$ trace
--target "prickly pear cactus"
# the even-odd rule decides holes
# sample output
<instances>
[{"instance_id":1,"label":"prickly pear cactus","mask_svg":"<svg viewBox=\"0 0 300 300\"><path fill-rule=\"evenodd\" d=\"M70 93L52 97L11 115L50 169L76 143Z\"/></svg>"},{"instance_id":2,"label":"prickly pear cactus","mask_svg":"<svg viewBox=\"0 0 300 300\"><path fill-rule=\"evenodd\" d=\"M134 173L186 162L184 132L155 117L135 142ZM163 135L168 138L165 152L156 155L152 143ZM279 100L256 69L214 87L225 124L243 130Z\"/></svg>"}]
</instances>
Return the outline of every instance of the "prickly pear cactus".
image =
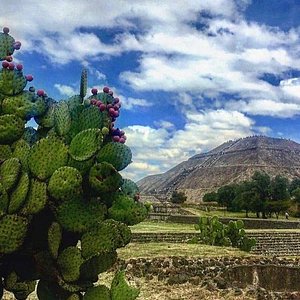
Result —
<instances>
[{"instance_id":1,"label":"prickly pear cactus","mask_svg":"<svg viewBox=\"0 0 300 300\"><path fill-rule=\"evenodd\" d=\"M242 220L232 221L232 220L226 225L220 222L217 216L213 216L212 218L203 216L199 218L199 223L195 225L195 229L200 231L199 240L201 242L207 244L219 246L230 246L235 247L248 252L255 246L256 242L255 238L250 238L246 236L246 233L244 228L244 224Z\"/></svg>"},{"instance_id":2,"label":"prickly pear cactus","mask_svg":"<svg viewBox=\"0 0 300 300\"><path fill-rule=\"evenodd\" d=\"M19 64L15 65L12 56L14 50L18 50L21 44L9 35L9 29L5 27L0 35L0 58L2 65L0 72L0 294L3 289L12 292L17 299L25 299L37 287L37 295L41 300L92 299L118 300L135 299L139 291L127 285L123 273L117 274L110 288L102 285L97 287L98 275L107 270L117 261L117 249L129 243L131 235L128 225L136 224L145 218L147 210L138 200L138 189L135 183L127 179L123 179L119 172L130 164L132 157L130 148L125 145L126 137L123 131L114 127L120 112L121 103L108 87L104 87L102 92L92 88L92 96L86 98L87 82L87 72L84 70L81 76L80 95L58 102L48 97L44 90L37 90L32 86L25 90L26 84L34 79L31 75L23 76L23 66ZM39 126L37 129L26 127L25 123L33 117Z\"/></svg>"}]
</instances>

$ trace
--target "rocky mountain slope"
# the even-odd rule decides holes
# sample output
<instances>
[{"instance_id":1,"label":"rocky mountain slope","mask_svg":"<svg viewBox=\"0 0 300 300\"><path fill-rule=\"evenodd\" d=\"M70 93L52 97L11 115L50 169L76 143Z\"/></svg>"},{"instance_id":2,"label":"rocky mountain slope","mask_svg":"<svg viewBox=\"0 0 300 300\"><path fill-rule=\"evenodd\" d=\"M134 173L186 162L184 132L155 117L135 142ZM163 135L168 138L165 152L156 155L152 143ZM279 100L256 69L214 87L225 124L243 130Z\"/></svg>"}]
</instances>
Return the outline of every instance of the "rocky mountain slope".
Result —
<instances>
[{"instance_id":1,"label":"rocky mountain slope","mask_svg":"<svg viewBox=\"0 0 300 300\"><path fill-rule=\"evenodd\" d=\"M249 137L227 142L206 153L196 155L174 167L165 173L146 177L138 182L142 195L165 195L169 196L174 189L183 190L187 195L190 202L199 202L205 193L218 189L220 186L249 179L256 170L266 171L271 177L280 174L291 179L300 175L300 144L290 140L258 136Z\"/></svg>"}]
</instances>

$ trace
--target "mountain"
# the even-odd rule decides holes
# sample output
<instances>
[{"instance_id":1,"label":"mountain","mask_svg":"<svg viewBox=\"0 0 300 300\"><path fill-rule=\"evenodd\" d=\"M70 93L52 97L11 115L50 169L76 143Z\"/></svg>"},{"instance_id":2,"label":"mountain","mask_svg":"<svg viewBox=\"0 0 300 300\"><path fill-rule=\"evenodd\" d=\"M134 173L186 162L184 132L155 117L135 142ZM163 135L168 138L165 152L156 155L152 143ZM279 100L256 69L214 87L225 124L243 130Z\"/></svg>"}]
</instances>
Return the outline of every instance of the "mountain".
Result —
<instances>
[{"instance_id":1,"label":"mountain","mask_svg":"<svg viewBox=\"0 0 300 300\"><path fill-rule=\"evenodd\" d=\"M220 187L227 184L240 182L251 178L255 171L264 171L272 177L279 174L291 179L295 177L300 177L300 145L292 140L273 138L262 136L253 136L226 142L206 153L196 155L172 168L168 171L162 174L148 176L142 179L137 183L140 188L142 195L149 195L170 196L171 192L176 189L185 192L190 202L199 202L205 193L216 190Z\"/></svg>"}]
</instances>

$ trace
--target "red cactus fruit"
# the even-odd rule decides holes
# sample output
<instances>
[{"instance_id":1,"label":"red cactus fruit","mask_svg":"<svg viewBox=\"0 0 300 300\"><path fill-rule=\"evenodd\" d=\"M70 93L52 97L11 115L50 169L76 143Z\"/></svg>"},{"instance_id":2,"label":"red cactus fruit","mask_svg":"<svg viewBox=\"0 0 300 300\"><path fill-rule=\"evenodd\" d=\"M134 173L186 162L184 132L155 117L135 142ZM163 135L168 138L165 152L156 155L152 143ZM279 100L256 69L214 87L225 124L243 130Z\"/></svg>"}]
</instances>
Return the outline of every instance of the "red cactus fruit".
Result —
<instances>
[{"instance_id":1,"label":"red cactus fruit","mask_svg":"<svg viewBox=\"0 0 300 300\"><path fill-rule=\"evenodd\" d=\"M23 69L23 65L21 64L17 64L17 67L16 65L17 70L21 71Z\"/></svg>"},{"instance_id":2,"label":"red cactus fruit","mask_svg":"<svg viewBox=\"0 0 300 300\"><path fill-rule=\"evenodd\" d=\"M45 94L44 90L41 90L41 89L37 91L37 95L40 96L44 96Z\"/></svg>"},{"instance_id":3,"label":"red cactus fruit","mask_svg":"<svg viewBox=\"0 0 300 300\"><path fill-rule=\"evenodd\" d=\"M9 64L9 62L5 61L2 62L2 67L4 68L8 68Z\"/></svg>"},{"instance_id":4,"label":"red cactus fruit","mask_svg":"<svg viewBox=\"0 0 300 300\"><path fill-rule=\"evenodd\" d=\"M4 27L3 29L3 33L8 34L9 32L9 28L8 27Z\"/></svg>"},{"instance_id":5,"label":"red cactus fruit","mask_svg":"<svg viewBox=\"0 0 300 300\"><path fill-rule=\"evenodd\" d=\"M102 112L106 110L106 105L102 103L99 107L100 111Z\"/></svg>"},{"instance_id":6,"label":"red cactus fruit","mask_svg":"<svg viewBox=\"0 0 300 300\"><path fill-rule=\"evenodd\" d=\"M11 62L10 62L8 67L10 70L14 70L15 66L15 64Z\"/></svg>"},{"instance_id":7,"label":"red cactus fruit","mask_svg":"<svg viewBox=\"0 0 300 300\"><path fill-rule=\"evenodd\" d=\"M110 90L109 87L108 88L107 86L103 88L103 92L105 93L109 93Z\"/></svg>"},{"instance_id":8,"label":"red cactus fruit","mask_svg":"<svg viewBox=\"0 0 300 300\"><path fill-rule=\"evenodd\" d=\"M33 76L29 74L30 75L26 75L25 77L27 81L31 82L33 80Z\"/></svg>"},{"instance_id":9,"label":"red cactus fruit","mask_svg":"<svg viewBox=\"0 0 300 300\"><path fill-rule=\"evenodd\" d=\"M119 142L120 138L119 136L113 136L113 141L115 142Z\"/></svg>"},{"instance_id":10,"label":"red cactus fruit","mask_svg":"<svg viewBox=\"0 0 300 300\"><path fill-rule=\"evenodd\" d=\"M93 95L97 95L98 91L97 88L93 88L91 91L91 92Z\"/></svg>"}]
</instances>

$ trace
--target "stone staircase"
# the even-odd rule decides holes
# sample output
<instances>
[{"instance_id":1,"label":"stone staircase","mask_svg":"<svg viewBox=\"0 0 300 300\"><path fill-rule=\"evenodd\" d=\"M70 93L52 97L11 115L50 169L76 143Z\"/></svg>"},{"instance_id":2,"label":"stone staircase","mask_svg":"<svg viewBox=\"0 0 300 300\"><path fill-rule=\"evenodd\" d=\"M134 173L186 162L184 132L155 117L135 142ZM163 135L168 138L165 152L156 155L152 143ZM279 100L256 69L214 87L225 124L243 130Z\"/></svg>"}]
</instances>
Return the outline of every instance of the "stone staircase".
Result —
<instances>
[{"instance_id":1,"label":"stone staircase","mask_svg":"<svg viewBox=\"0 0 300 300\"><path fill-rule=\"evenodd\" d=\"M290 232L288 231L276 232L248 232L248 236L256 239L257 243L255 247L250 251L254 254L257 254L279 256L300 256L300 232Z\"/></svg>"},{"instance_id":2,"label":"stone staircase","mask_svg":"<svg viewBox=\"0 0 300 300\"><path fill-rule=\"evenodd\" d=\"M281 256L300 256L300 231L285 231L262 231L250 232L246 234L251 238L255 238L257 242L256 246L252 249L251 253L260 255ZM197 237L197 233L189 232L191 233L133 233L131 242L138 243L162 242L171 243L184 243L190 240L195 237Z\"/></svg>"}]
</instances>

